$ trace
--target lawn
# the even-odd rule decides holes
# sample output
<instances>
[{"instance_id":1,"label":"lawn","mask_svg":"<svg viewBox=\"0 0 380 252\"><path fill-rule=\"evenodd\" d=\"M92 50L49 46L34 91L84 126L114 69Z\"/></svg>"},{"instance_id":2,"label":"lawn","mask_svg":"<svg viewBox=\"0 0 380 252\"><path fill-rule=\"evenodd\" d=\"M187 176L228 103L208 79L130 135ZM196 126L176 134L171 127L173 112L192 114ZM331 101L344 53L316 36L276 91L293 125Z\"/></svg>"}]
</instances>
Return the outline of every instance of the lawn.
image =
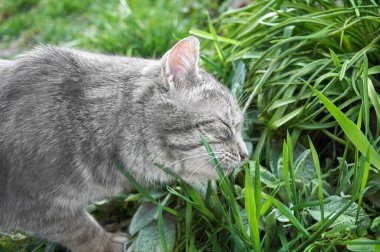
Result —
<instances>
[{"instance_id":1,"label":"lawn","mask_svg":"<svg viewBox=\"0 0 380 252\"><path fill-rule=\"evenodd\" d=\"M163 169L176 179L176 183L165 188L144 189L121 166L117 166L137 189L130 193L117 195L112 199L93 203L88 208L109 231L129 230L138 251L233 251L380 251L380 5L376 0L345 1L257 0L238 9L231 7L231 1L133 1L5 0L0 7L0 48L12 48L12 52L19 52L41 43L49 43L109 53L158 58L179 39L192 34L202 39L201 64L229 87L238 100L245 115L244 137L251 159L238 167L232 175L226 177L215 161L220 180L201 185L189 185L166 167L157 164L157 169ZM0 234L0 251L63 251L60 247L21 233ZM201 139L211 159L214 155L206 139Z\"/></svg>"}]
</instances>

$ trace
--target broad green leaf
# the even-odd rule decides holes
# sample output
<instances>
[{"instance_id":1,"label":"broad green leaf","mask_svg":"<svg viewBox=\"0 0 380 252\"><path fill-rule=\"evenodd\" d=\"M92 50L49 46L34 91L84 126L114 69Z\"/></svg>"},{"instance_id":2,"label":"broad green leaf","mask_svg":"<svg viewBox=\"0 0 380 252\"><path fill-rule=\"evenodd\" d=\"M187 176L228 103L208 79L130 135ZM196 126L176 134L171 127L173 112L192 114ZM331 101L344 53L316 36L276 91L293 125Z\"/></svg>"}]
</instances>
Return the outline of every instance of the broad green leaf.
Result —
<instances>
[{"instance_id":1,"label":"broad green leaf","mask_svg":"<svg viewBox=\"0 0 380 252\"><path fill-rule=\"evenodd\" d=\"M308 149L299 143L298 143L294 146L293 155L297 158L295 164L297 167L299 163L302 159L303 164L304 164L302 169L300 173L299 179L301 180L303 184L307 184L311 182L315 177L315 168L313 160ZM303 154L306 154L305 158L300 158L303 157Z\"/></svg>"},{"instance_id":2,"label":"broad green leaf","mask_svg":"<svg viewBox=\"0 0 380 252\"><path fill-rule=\"evenodd\" d=\"M333 215L333 214L337 212L350 202L350 199L346 199L338 196L331 196L325 199L329 202L324 204L324 218L326 219ZM332 228L337 226L344 225L356 224L356 216L358 205L354 203L343 212L329 227ZM368 216L364 210L360 208L358 222L358 226L362 228L368 228L370 225L370 220ZM317 221L321 221L321 212L319 207L312 207L307 209L310 215Z\"/></svg>"},{"instance_id":3,"label":"broad green leaf","mask_svg":"<svg viewBox=\"0 0 380 252\"><path fill-rule=\"evenodd\" d=\"M380 241L377 241L365 238L360 238L352 240L337 243L340 245L346 245L348 250L350 251L357 252L364 252L375 251L375 247L376 245L380 245Z\"/></svg>"},{"instance_id":4,"label":"broad green leaf","mask_svg":"<svg viewBox=\"0 0 380 252\"><path fill-rule=\"evenodd\" d=\"M246 208L242 208L240 212L240 213L242 220L244 226L248 234L249 233L252 231L250 231L250 227L248 219L247 212Z\"/></svg>"},{"instance_id":5,"label":"broad green leaf","mask_svg":"<svg viewBox=\"0 0 380 252\"><path fill-rule=\"evenodd\" d=\"M276 207L275 209L273 209L271 213L269 214L271 214L275 217L277 221L284 223L288 223L290 222L288 218L281 213ZM291 212L294 214L294 211Z\"/></svg>"},{"instance_id":6,"label":"broad green leaf","mask_svg":"<svg viewBox=\"0 0 380 252\"><path fill-rule=\"evenodd\" d=\"M347 230L351 230L356 231L357 230L357 226L353 224L343 224L339 226L335 226L325 232L324 233L325 237L331 237L335 235L339 235L339 233L343 233L349 231Z\"/></svg>"},{"instance_id":7,"label":"broad green leaf","mask_svg":"<svg viewBox=\"0 0 380 252\"><path fill-rule=\"evenodd\" d=\"M306 149L302 152L299 151L301 150L296 147L300 146L297 144L294 149L294 153L293 154L296 158L296 160L294 164L295 170L295 178L300 180L305 184L309 183L315 176L315 172L314 163L313 163L310 150Z\"/></svg>"},{"instance_id":8,"label":"broad green leaf","mask_svg":"<svg viewBox=\"0 0 380 252\"><path fill-rule=\"evenodd\" d=\"M282 168L280 172L279 169L278 165L282 165L283 147L283 142L278 140L278 141L272 143L271 145L270 154L270 158L269 167L272 174L278 178L281 178L282 176ZM280 160L281 158L281 162Z\"/></svg>"},{"instance_id":9,"label":"broad green leaf","mask_svg":"<svg viewBox=\"0 0 380 252\"><path fill-rule=\"evenodd\" d=\"M260 181L265 185L270 188L276 188L280 182L272 173L265 168L261 166L260 167ZM251 171L252 173L256 173L256 162L254 161L250 161L249 164L250 168L251 166Z\"/></svg>"},{"instance_id":10,"label":"broad green leaf","mask_svg":"<svg viewBox=\"0 0 380 252\"><path fill-rule=\"evenodd\" d=\"M375 219L373 219L370 229L374 232L380 232L380 216L376 217Z\"/></svg>"},{"instance_id":11,"label":"broad green leaf","mask_svg":"<svg viewBox=\"0 0 380 252\"><path fill-rule=\"evenodd\" d=\"M328 219L326 220L324 224L323 224L306 240L302 243L296 248L294 250L295 252L299 252L304 250L305 247L312 243L326 230L345 212L350 208L355 201L359 198L360 194L357 194L349 200L350 199L345 199L349 201L346 204L342 205L340 209L336 209L336 211L330 215Z\"/></svg>"},{"instance_id":12,"label":"broad green leaf","mask_svg":"<svg viewBox=\"0 0 380 252\"><path fill-rule=\"evenodd\" d=\"M152 203L144 203L142 204L141 204L136 212L132 218L131 222L129 226L129 232L132 236L139 232L139 231L150 223L157 218L157 213L158 209L157 205L156 205Z\"/></svg>"},{"instance_id":13,"label":"broad green leaf","mask_svg":"<svg viewBox=\"0 0 380 252\"><path fill-rule=\"evenodd\" d=\"M148 251L157 252L161 252L162 250L160 234L157 220L152 222L146 226L139 232L135 242L135 252L144 252ZM166 238L166 243L168 251L173 251L175 246L176 226L176 222L172 218L168 217L163 219L163 232Z\"/></svg>"}]
</instances>

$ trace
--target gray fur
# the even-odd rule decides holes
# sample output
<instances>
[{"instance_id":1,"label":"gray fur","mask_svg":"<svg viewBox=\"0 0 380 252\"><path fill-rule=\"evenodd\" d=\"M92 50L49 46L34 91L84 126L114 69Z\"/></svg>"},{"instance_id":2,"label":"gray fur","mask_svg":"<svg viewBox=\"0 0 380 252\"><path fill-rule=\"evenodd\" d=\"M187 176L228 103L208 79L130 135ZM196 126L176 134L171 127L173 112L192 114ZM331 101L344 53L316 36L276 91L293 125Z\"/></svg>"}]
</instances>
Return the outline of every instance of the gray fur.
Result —
<instances>
[{"instance_id":1,"label":"gray fur","mask_svg":"<svg viewBox=\"0 0 380 252\"><path fill-rule=\"evenodd\" d=\"M167 69L172 56L169 51L160 61L95 54L76 50L43 46L13 61L0 61L0 228L7 230L21 229L61 243L73 251L121 251L121 245L113 242L114 236L104 231L83 209L89 202L109 196L129 187L126 180L113 165L114 160L120 161L139 182L148 185L155 183L167 183L170 179L165 173L154 167L153 162L165 164L190 182L215 178L215 170L207 159L199 138L200 132L207 136L223 168L229 173L246 155L246 150L240 135L242 116L235 101L224 87L210 75L196 66L199 43L193 36L178 43L178 54L185 54L176 64L184 63L179 69ZM186 55L186 49L190 46L197 55Z\"/></svg>"}]
</instances>

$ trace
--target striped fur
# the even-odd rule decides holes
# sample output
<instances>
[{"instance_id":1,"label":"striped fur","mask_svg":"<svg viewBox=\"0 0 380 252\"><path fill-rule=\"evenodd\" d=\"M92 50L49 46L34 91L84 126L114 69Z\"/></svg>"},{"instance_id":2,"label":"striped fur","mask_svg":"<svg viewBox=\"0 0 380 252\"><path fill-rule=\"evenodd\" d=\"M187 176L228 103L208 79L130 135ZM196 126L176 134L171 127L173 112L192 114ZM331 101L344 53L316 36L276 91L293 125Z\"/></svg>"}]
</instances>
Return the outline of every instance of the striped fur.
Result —
<instances>
[{"instance_id":1,"label":"striped fur","mask_svg":"<svg viewBox=\"0 0 380 252\"><path fill-rule=\"evenodd\" d=\"M229 173L246 155L246 149L240 135L243 117L236 103L227 90L210 75L198 67L199 41L192 36L181 41L160 60L149 60L96 54L76 50L43 46L13 61L0 61L0 229L10 230L21 229L61 243L73 251L122 251L121 243L114 242L114 235L105 232L83 209L89 202L107 197L129 187L128 182L114 167L113 161L120 161L138 181L146 186L170 182L170 177L153 166L154 161L165 164L190 182L215 178L216 173L210 162L206 162L204 149L200 142L199 134L203 134L208 138L219 159L221 166Z\"/></svg>"}]
</instances>

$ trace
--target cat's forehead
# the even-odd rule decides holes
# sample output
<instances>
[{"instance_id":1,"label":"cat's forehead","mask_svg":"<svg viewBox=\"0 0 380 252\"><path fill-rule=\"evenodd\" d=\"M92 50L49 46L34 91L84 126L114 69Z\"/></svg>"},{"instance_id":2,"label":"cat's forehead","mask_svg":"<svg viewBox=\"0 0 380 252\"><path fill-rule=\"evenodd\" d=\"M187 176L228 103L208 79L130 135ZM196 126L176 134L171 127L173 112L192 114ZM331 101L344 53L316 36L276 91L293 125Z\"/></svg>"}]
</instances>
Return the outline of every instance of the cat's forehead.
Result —
<instances>
[{"instance_id":1,"label":"cat's forehead","mask_svg":"<svg viewBox=\"0 0 380 252\"><path fill-rule=\"evenodd\" d=\"M225 102L227 103L225 112L225 117L233 127L240 125L243 123L243 115L236 101L233 96L229 93L228 92L228 96L225 97Z\"/></svg>"},{"instance_id":2,"label":"cat's forehead","mask_svg":"<svg viewBox=\"0 0 380 252\"><path fill-rule=\"evenodd\" d=\"M189 80L191 84L189 88L180 90L180 96L176 91L174 96L178 103L182 104L190 110L196 113L198 112L206 116L212 117L216 116L232 126L242 125L243 117L236 100L231 94L229 90L212 76L212 75L201 69L199 69L199 74L196 78Z\"/></svg>"},{"instance_id":3,"label":"cat's forehead","mask_svg":"<svg viewBox=\"0 0 380 252\"><path fill-rule=\"evenodd\" d=\"M216 114L225 121L233 126L240 125L243 121L243 116L241 110L240 110L235 98L231 95L227 88L223 86L219 82L214 82L212 85L208 84L202 91L203 101L205 105L210 107L211 111Z\"/></svg>"}]
</instances>

